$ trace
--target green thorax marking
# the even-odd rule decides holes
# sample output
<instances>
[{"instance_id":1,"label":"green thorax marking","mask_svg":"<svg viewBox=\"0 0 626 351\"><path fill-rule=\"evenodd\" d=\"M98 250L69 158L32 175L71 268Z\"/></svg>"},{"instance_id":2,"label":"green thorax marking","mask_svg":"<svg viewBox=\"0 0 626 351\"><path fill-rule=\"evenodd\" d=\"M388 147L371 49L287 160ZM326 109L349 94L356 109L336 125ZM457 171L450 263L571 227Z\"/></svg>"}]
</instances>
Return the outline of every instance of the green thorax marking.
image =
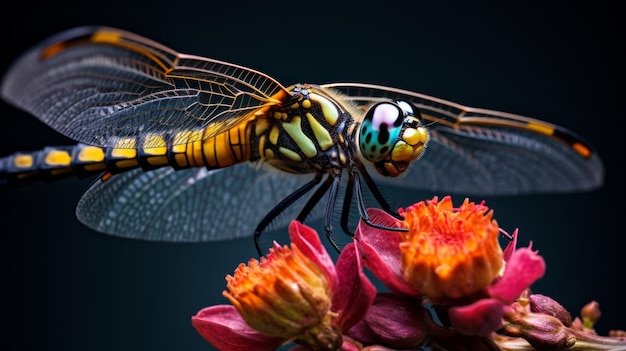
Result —
<instances>
[{"instance_id":1,"label":"green thorax marking","mask_svg":"<svg viewBox=\"0 0 626 351\"><path fill-rule=\"evenodd\" d=\"M271 108L265 117L254 122L253 145L258 145L258 158L281 170L293 173L307 173L326 170L340 169L345 167L351 145L354 136L349 134L356 130L354 119L332 95L316 86L304 85L295 85L289 88L292 95L287 97L283 103Z\"/></svg>"}]
</instances>

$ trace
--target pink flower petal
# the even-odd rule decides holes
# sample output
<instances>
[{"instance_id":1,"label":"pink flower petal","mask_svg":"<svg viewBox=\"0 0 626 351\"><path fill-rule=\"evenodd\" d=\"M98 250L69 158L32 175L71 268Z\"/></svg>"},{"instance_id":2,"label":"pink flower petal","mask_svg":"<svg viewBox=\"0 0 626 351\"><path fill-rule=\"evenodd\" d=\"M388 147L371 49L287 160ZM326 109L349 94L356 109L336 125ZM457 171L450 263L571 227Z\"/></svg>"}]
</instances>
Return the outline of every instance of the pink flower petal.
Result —
<instances>
[{"instance_id":1,"label":"pink flower petal","mask_svg":"<svg viewBox=\"0 0 626 351\"><path fill-rule=\"evenodd\" d=\"M512 235L513 239L511 240L503 251L503 258L505 262L508 262L514 252L516 248L518 236L518 229L515 229L515 230Z\"/></svg>"},{"instance_id":2,"label":"pink flower petal","mask_svg":"<svg viewBox=\"0 0 626 351\"><path fill-rule=\"evenodd\" d=\"M288 230L290 235L290 239L304 255L313 261L326 272L327 277L330 279L332 289L338 285L338 278L334 263L332 259L321 242L318 233L313 229L295 220L290 223Z\"/></svg>"},{"instance_id":3,"label":"pink flower petal","mask_svg":"<svg viewBox=\"0 0 626 351\"><path fill-rule=\"evenodd\" d=\"M448 312L451 325L458 331L463 334L468 335L487 336L498 329L502 326L503 310L503 306L501 302L495 299L481 299L469 305L455 307L451 307Z\"/></svg>"},{"instance_id":4,"label":"pink flower petal","mask_svg":"<svg viewBox=\"0 0 626 351\"><path fill-rule=\"evenodd\" d=\"M220 350L245 351L253 349L272 351L277 349L285 340L278 338L264 335L248 326L236 310L232 305L217 305L202 309L196 315L191 318L192 325L207 341Z\"/></svg>"},{"instance_id":5,"label":"pink flower petal","mask_svg":"<svg viewBox=\"0 0 626 351\"><path fill-rule=\"evenodd\" d=\"M529 247L519 249L514 252L509 260L506 264L505 270L503 276L493 285L488 288L488 292L490 296L499 300L506 305L510 304L516 300L524 290L526 290L533 283L544 275L546 266L544 259Z\"/></svg>"},{"instance_id":6,"label":"pink flower petal","mask_svg":"<svg viewBox=\"0 0 626 351\"><path fill-rule=\"evenodd\" d=\"M363 251L365 264L373 273L378 278L393 292L403 295L417 296L421 295L413 289L403 278L400 261L401 255L399 245L402 239L400 233L376 228L370 226L361 221L356 230L355 237L359 241L361 250ZM382 210L372 208L367 210L370 218L374 223L391 226L399 221Z\"/></svg>"},{"instance_id":7,"label":"pink flower petal","mask_svg":"<svg viewBox=\"0 0 626 351\"><path fill-rule=\"evenodd\" d=\"M361 262L360 254L355 248L355 244L351 243L344 247L340 255L337 260L336 268L339 279L339 285L333 289L333 297L331 310L340 314L334 323L343 331L345 331L361 320L374 300L376 293L376 289L363 272Z\"/></svg>"}]
</instances>

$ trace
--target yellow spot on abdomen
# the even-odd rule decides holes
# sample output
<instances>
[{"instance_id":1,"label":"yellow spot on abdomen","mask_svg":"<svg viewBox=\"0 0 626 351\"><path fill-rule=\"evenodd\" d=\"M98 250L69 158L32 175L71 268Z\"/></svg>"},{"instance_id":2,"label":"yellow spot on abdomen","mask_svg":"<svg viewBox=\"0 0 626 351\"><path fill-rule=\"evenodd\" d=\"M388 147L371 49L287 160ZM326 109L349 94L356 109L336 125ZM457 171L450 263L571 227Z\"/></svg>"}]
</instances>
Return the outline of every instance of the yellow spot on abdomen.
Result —
<instances>
[{"instance_id":1,"label":"yellow spot on abdomen","mask_svg":"<svg viewBox=\"0 0 626 351\"><path fill-rule=\"evenodd\" d=\"M27 168L32 167L34 160L33 162L33 157L30 155L17 155L14 160L14 165L19 168Z\"/></svg>"},{"instance_id":2,"label":"yellow spot on abdomen","mask_svg":"<svg viewBox=\"0 0 626 351\"><path fill-rule=\"evenodd\" d=\"M102 162L105 158L105 154L103 149L98 147L92 146L84 146L80 151L78 155L78 161L83 162Z\"/></svg>"},{"instance_id":3,"label":"yellow spot on abdomen","mask_svg":"<svg viewBox=\"0 0 626 351\"><path fill-rule=\"evenodd\" d=\"M115 157L132 159L136 157L138 152L134 149L122 149L116 148L111 150L111 156Z\"/></svg>"},{"instance_id":4,"label":"yellow spot on abdomen","mask_svg":"<svg viewBox=\"0 0 626 351\"><path fill-rule=\"evenodd\" d=\"M115 146L111 152L111 156L115 157L124 158L134 158L137 156L137 152L135 148L136 144L136 140L131 138L126 139L121 139L117 141Z\"/></svg>"},{"instance_id":5,"label":"yellow spot on abdomen","mask_svg":"<svg viewBox=\"0 0 626 351\"><path fill-rule=\"evenodd\" d=\"M65 165L65 166L70 164L72 159L70 155L67 151L56 150L52 150L46 154L45 160L44 160L46 164L54 166Z\"/></svg>"},{"instance_id":6,"label":"yellow spot on abdomen","mask_svg":"<svg viewBox=\"0 0 626 351\"><path fill-rule=\"evenodd\" d=\"M145 138L143 145L144 149L144 153L150 155L165 155L167 152L167 144L164 137L159 135L150 135Z\"/></svg>"},{"instance_id":7,"label":"yellow spot on abdomen","mask_svg":"<svg viewBox=\"0 0 626 351\"><path fill-rule=\"evenodd\" d=\"M173 145L172 148L172 152L175 153L179 154L180 153L185 153L186 149L186 144L182 144L178 145Z\"/></svg>"}]
</instances>

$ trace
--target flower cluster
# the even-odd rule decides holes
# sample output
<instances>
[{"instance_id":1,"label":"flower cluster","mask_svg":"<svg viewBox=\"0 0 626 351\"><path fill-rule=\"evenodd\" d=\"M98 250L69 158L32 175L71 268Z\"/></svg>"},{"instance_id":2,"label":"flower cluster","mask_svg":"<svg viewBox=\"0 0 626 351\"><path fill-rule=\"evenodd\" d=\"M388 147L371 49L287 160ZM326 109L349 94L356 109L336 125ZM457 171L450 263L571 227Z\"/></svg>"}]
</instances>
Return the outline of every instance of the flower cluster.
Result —
<instances>
[{"instance_id":1,"label":"flower cluster","mask_svg":"<svg viewBox=\"0 0 626 351\"><path fill-rule=\"evenodd\" d=\"M517 248L518 232L514 231L506 248L500 248L498 238L503 232L493 218L493 212L483 203L476 204L466 199L459 207L454 207L451 197L420 202L401 211L402 221L380 210L368 209L370 220L384 228L406 228L407 232L387 230L359 223L353 243L347 244L334 264L314 230L296 221L289 226L291 246L274 245L266 257L240 265L232 276L227 276L227 289L223 294L232 304L207 307L192 317L192 324L203 337L220 350L274 350L286 343L295 343L293 350L416 350L426 347L437 350L546 350L577 349L626 350L626 340L623 336L605 337L596 335L592 327L599 317L599 309L596 302L584 307L581 318L572 319L562 306L547 296L531 293L529 287L545 273L545 261L531 247ZM389 290L378 293L362 269L367 267Z\"/></svg>"}]
</instances>

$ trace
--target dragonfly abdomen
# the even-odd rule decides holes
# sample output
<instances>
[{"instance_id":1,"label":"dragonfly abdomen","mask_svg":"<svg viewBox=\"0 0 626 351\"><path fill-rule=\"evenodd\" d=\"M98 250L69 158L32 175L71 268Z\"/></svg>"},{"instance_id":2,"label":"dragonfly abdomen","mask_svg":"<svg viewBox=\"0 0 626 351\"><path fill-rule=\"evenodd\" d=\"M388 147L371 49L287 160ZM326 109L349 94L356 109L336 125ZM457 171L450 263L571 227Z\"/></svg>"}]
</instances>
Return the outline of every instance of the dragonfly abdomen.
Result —
<instances>
[{"instance_id":1,"label":"dragonfly abdomen","mask_svg":"<svg viewBox=\"0 0 626 351\"><path fill-rule=\"evenodd\" d=\"M116 142L116 147L106 148L88 145L80 143L72 146L63 146L47 147L41 150L25 152L18 152L0 159L0 185L22 185L41 180L50 182L66 178L70 176L85 177L103 173L116 174L140 167L146 171L166 166L170 166L176 169L195 167L205 167L209 169L224 168L250 159L250 151L248 141L246 123L241 123L226 131L209 137L211 127L200 131L184 132L168 137L152 135L138 139L131 138L121 139Z\"/></svg>"},{"instance_id":2,"label":"dragonfly abdomen","mask_svg":"<svg viewBox=\"0 0 626 351\"><path fill-rule=\"evenodd\" d=\"M48 182L63 179L70 176L84 177L102 172L107 169L106 158L106 149L82 144L71 146L65 146L47 147L41 150L25 152L18 152L0 159L0 185L21 185L40 180Z\"/></svg>"}]
</instances>

